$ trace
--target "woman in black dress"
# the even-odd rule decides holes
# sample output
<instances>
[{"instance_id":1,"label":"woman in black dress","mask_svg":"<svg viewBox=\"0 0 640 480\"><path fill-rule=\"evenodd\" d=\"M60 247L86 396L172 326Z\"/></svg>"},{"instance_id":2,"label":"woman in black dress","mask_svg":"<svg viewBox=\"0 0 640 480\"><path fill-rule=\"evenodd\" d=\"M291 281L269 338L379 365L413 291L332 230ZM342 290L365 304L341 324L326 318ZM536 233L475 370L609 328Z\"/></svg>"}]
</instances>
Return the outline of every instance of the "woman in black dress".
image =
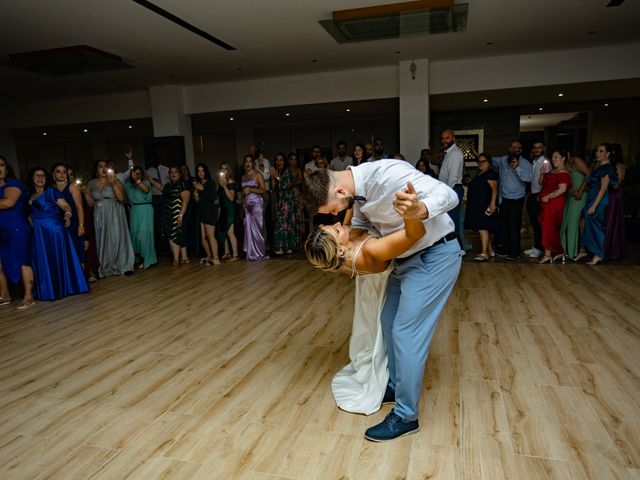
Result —
<instances>
[{"instance_id":1,"label":"woman in black dress","mask_svg":"<svg viewBox=\"0 0 640 480\"><path fill-rule=\"evenodd\" d=\"M494 255L491 244L491 236L498 227L498 221L496 213L496 207L498 188L498 175L491 167L491 158L488 154L482 153L478 155L478 171L468 186L467 197L467 205L465 217L465 229L479 231L482 252L473 259L477 261L486 261Z\"/></svg>"},{"instance_id":2,"label":"woman in black dress","mask_svg":"<svg viewBox=\"0 0 640 480\"><path fill-rule=\"evenodd\" d=\"M215 183L212 179L207 164L201 163L196 166L196 179L194 182L194 198L197 204L200 220L200 224L202 244L207 256L200 259L200 263L208 265L219 265L218 245L215 234L215 228L219 219L219 208L215 203L217 199L217 192Z\"/></svg>"}]
</instances>

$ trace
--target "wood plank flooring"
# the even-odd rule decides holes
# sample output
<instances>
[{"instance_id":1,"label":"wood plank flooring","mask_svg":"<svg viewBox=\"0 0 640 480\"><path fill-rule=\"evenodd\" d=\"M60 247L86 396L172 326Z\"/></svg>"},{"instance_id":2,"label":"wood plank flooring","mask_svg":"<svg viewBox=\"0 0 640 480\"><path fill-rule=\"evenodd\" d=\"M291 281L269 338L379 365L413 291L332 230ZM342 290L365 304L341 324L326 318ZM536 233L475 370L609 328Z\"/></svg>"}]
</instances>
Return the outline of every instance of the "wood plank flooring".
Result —
<instances>
[{"instance_id":1,"label":"wood plank flooring","mask_svg":"<svg viewBox=\"0 0 640 480\"><path fill-rule=\"evenodd\" d=\"M435 335L426 373L418 434L382 445L365 441L362 432L385 417L389 406L369 417L337 410L330 391L330 378L347 362L353 305L353 285L350 279L313 270L302 258L206 267L194 263L173 271L165 264L129 277L107 279L92 285L92 293L16 312L15 305L0 308L0 479L185 480L220 479L320 479L543 480L640 480L640 266L609 266L466 263Z\"/></svg>"}]
</instances>

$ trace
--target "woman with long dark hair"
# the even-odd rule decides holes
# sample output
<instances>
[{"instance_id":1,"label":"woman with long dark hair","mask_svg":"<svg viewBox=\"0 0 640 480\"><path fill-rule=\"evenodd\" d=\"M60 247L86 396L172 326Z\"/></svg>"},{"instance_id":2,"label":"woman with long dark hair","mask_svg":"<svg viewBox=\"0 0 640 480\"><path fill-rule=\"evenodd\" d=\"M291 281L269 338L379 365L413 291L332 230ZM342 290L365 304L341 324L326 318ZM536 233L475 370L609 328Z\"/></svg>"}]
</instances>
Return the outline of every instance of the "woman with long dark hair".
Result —
<instances>
[{"instance_id":1,"label":"woman with long dark hair","mask_svg":"<svg viewBox=\"0 0 640 480\"><path fill-rule=\"evenodd\" d=\"M72 212L71 223L69 229L76 251L79 260L82 264L85 260L84 237L85 233L84 218L84 212L82 200L82 196L77 185L69 181L68 170L67 165L57 162L51 168L51 174L55 188L62 194L66 202L70 205Z\"/></svg>"},{"instance_id":2,"label":"woman with long dark hair","mask_svg":"<svg viewBox=\"0 0 640 480\"><path fill-rule=\"evenodd\" d=\"M52 187L52 181L45 169L41 167L34 167L29 173L29 186L32 193L30 199L33 228L32 247L32 264L34 272L36 297L40 300L50 301L79 293L87 293L89 289L76 250L72 236L68 230L71 224L72 215L72 208L58 189Z\"/></svg>"},{"instance_id":3,"label":"woman with long dark hair","mask_svg":"<svg viewBox=\"0 0 640 480\"><path fill-rule=\"evenodd\" d=\"M218 241L223 244L224 250L223 260L230 262L238 261L238 248L234 225L235 219L235 206L236 184L231 166L228 162L222 162L220 170L219 179L218 196L220 208L220 216L217 230L218 236Z\"/></svg>"},{"instance_id":4,"label":"woman with long dark hair","mask_svg":"<svg viewBox=\"0 0 640 480\"><path fill-rule=\"evenodd\" d=\"M35 303L33 296L34 277L31 265L31 242L32 228L28 221L28 202L29 194L27 188L19 181L15 177L12 169L5 157L0 156L0 306L11 304L8 282L16 284L21 280L24 288L24 296L22 302L18 305L19 309L26 308Z\"/></svg>"},{"instance_id":5,"label":"woman with long dark hair","mask_svg":"<svg viewBox=\"0 0 640 480\"><path fill-rule=\"evenodd\" d=\"M208 265L220 265L218 249L218 244L216 238L216 228L219 218L219 208L215 203L217 198L217 194L215 182L211 177L207 164L199 163L196 167L196 178L194 182L194 189L193 193L198 209L200 219L201 241L207 256L200 259L200 263Z\"/></svg>"}]
</instances>

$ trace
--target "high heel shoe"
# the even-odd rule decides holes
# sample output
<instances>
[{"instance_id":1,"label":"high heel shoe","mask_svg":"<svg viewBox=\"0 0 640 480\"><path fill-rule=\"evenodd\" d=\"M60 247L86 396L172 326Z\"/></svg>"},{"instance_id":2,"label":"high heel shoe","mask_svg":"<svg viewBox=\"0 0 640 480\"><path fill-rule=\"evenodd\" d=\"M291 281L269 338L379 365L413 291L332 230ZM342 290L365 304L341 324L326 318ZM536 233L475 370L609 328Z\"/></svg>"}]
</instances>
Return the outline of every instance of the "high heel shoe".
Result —
<instances>
[{"instance_id":1,"label":"high heel shoe","mask_svg":"<svg viewBox=\"0 0 640 480\"><path fill-rule=\"evenodd\" d=\"M587 262L588 265L601 265L603 262L604 261L600 258L596 256L594 256L591 261Z\"/></svg>"},{"instance_id":2,"label":"high heel shoe","mask_svg":"<svg viewBox=\"0 0 640 480\"><path fill-rule=\"evenodd\" d=\"M578 262L586 258L587 257L587 253L585 252L580 252L577 256L573 258L573 262Z\"/></svg>"},{"instance_id":3,"label":"high heel shoe","mask_svg":"<svg viewBox=\"0 0 640 480\"><path fill-rule=\"evenodd\" d=\"M543 256L543 258L537 263L542 264L543 264L547 263L552 264L554 261L553 257L549 256Z\"/></svg>"},{"instance_id":4,"label":"high heel shoe","mask_svg":"<svg viewBox=\"0 0 640 480\"><path fill-rule=\"evenodd\" d=\"M557 262L558 261L565 265L566 261L566 255L564 254L559 254L555 256L554 255L552 262L553 263Z\"/></svg>"}]
</instances>

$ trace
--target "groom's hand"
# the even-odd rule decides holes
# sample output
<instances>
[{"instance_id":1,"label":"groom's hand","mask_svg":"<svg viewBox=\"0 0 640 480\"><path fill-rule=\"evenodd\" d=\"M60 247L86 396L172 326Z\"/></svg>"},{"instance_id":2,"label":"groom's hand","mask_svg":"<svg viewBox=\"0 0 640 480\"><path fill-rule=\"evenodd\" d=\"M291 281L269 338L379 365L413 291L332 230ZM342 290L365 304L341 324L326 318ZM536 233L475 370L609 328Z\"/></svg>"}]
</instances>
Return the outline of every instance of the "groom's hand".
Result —
<instances>
[{"instance_id":1,"label":"groom's hand","mask_svg":"<svg viewBox=\"0 0 640 480\"><path fill-rule=\"evenodd\" d=\"M419 200L412 183L413 182L408 181L406 190L397 192L394 201L394 209L404 218L413 218L426 219L428 215L428 212L423 202Z\"/></svg>"}]
</instances>

